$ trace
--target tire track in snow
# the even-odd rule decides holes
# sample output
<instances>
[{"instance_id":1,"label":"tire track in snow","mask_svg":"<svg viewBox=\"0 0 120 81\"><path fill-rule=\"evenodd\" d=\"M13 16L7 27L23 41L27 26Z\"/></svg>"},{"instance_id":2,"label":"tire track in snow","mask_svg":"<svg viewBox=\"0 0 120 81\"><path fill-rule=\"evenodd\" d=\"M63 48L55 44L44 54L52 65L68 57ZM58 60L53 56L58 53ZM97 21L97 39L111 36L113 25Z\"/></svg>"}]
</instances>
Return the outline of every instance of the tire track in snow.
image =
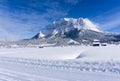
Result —
<instances>
[{"instance_id":1,"label":"tire track in snow","mask_svg":"<svg viewBox=\"0 0 120 81\"><path fill-rule=\"evenodd\" d=\"M9 73L10 74L6 73L1 73L0 71L0 79L2 79L6 81L31 81L26 79L25 79L19 76L16 76L17 74L14 75Z\"/></svg>"},{"instance_id":2,"label":"tire track in snow","mask_svg":"<svg viewBox=\"0 0 120 81\"><path fill-rule=\"evenodd\" d=\"M110 61L106 62L88 62L72 61L67 60L65 61L66 60L62 61L48 60L32 59L21 58L5 57L1 57L0 60L0 62L4 64L4 63L8 64L19 65L24 66L28 66L38 68L48 68L62 70L70 70L81 71L85 71L90 72L88 71L92 72L90 71L95 72L106 72L110 73L108 72L120 74L120 62L108 62Z\"/></svg>"},{"instance_id":3,"label":"tire track in snow","mask_svg":"<svg viewBox=\"0 0 120 81\"><path fill-rule=\"evenodd\" d=\"M93 79L92 81L109 81L111 80L107 80L112 77L111 76L115 78L116 80L114 81L120 81L120 77L118 77L120 72L120 62L107 62L101 63L103 62L81 62L77 61L63 60L65 61L60 60L56 61L57 60L49 60L31 59L21 58L5 57L1 57L0 60L0 68L2 68L3 68L3 70L1 69L0 71L2 78L0 79L6 79L3 77L6 77L10 79L12 78L13 80L14 81L15 78L13 77L19 76L18 81L22 79L24 79L28 81L67 81L80 81L79 78L80 80L79 76L85 77L84 76L84 75L89 77L89 80L81 80L84 81L88 81L92 79ZM106 80L94 80L95 79L90 77L96 76L98 79L102 77L99 76L106 78ZM118 74L114 74L117 72L118 72ZM8 79L7 81L9 81ZM74 78L71 78L72 77Z\"/></svg>"},{"instance_id":4,"label":"tire track in snow","mask_svg":"<svg viewBox=\"0 0 120 81\"><path fill-rule=\"evenodd\" d=\"M0 81L65 81L67 80L56 79L47 77L34 75L21 72L18 72L10 70L4 69L0 69Z\"/></svg>"}]
</instances>

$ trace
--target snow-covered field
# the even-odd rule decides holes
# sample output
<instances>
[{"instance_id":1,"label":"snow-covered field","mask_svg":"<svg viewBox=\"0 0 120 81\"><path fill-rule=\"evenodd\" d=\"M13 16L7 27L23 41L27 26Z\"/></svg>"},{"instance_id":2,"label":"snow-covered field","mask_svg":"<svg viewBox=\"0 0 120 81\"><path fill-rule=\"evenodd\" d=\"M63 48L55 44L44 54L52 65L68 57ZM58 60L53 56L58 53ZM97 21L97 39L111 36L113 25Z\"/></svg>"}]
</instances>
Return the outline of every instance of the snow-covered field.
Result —
<instances>
[{"instance_id":1,"label":"snow-covered field","mask_svg":"<svg viewBox=\"0 0 120 81\"><path fill-rule=\"evenodd\" d=\"M53 59L51 60L55 59L59 60L57 59L74 59L81 53L87 50L88 49L89 49L89 47L87 48L88 47L82 46L80 47L52 47L38 48L11 48L5 49L7 48L0 49L0 56L9 56L12 57L10 56L15 57L32 58L45 59Z\"/></svg>"},{"instance_id":2,"label":"snow-covered field","mask_svg":"<svg viewBox=\"0 0 120 81\"><path fill-rule=\"evenodd\" d=\"M94 47L87 46L59 47L55 47L37 48L1 48L0 51L0 81L120 81L120 46L118 45L110 45L106 46Z\"/></svg>"}]
</instances>

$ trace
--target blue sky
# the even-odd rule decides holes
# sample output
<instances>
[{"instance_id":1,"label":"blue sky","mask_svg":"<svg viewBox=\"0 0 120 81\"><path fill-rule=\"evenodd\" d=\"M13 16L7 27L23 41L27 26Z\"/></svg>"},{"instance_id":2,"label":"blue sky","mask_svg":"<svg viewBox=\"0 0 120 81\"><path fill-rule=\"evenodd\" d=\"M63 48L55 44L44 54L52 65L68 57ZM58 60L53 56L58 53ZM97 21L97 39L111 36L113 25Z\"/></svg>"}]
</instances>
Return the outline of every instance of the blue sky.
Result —
<instances>
[{"instance_id":1,"label":"blue sky","mask_svg":"<svg viewBox=\"0 0 120 81\"><path fill-rule=\"evenodd\" d=\"M57 20L61 18L68 17L78 18L81 17L88 18L99 25L100 29L106 31L118 33L120 32L120 0L0 0L0 39L17 39L15 40L21 39L30 38L42 29L46 27L47 25L51 24L52 21Z\"/></svg>"}]
</instances>

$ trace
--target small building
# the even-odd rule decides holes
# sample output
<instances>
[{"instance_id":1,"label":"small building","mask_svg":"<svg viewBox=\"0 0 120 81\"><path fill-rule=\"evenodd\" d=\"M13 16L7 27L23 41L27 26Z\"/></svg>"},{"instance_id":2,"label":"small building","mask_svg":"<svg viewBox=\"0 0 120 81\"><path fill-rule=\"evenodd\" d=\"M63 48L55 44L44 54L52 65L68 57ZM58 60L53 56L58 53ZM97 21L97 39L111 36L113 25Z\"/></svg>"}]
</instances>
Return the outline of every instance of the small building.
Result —
<instances>
[{"instance_id":1,"label":"small building","mask_svg":"<svg viewBox=\"0 0 120 81\"><path fill-rule=\"evenodd\" d=\"M40 46L37 48L44 48L44 46Z\"/></svg>"},{"instance_id":2,"label":"small building","mask_svg":"<svg viewBox=\"0 0 120 81\"><path fill-rule=\"evenodd\" d=\"M91 45L96 46L100 46L100 41L96 39L94 41L93 39L93 44Z\"/></svg>"},{"instance_id":3,"label":"small building","mask_svg":"<svg viewBox=\"0 0 120 81\"><path fill-rule=\"evenodd\" d=\"M107 46L107 43L101 43L101 46Z\"/></svg>"}]
</instances>

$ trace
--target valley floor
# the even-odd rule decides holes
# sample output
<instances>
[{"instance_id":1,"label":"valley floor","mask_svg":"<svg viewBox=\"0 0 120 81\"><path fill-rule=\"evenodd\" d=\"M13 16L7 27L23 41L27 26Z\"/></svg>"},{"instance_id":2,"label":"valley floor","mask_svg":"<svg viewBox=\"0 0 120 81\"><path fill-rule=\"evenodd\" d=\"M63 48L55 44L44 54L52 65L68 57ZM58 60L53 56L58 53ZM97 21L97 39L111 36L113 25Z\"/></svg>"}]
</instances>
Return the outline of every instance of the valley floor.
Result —
<instances>
[{"instance_id":1,"label":"valley floor","mask_svg":"<svg viewBox=\"0 0 120 81\"><path fill-rule=\"evenodd\" d=\"M0 81L120 81L120 52L119 50L120 46L110 45L109 46L101 47L88 47L84 46L70 47L56 47L36 48L1 48L0 51Z\"/></svg>"}]
</instances>

